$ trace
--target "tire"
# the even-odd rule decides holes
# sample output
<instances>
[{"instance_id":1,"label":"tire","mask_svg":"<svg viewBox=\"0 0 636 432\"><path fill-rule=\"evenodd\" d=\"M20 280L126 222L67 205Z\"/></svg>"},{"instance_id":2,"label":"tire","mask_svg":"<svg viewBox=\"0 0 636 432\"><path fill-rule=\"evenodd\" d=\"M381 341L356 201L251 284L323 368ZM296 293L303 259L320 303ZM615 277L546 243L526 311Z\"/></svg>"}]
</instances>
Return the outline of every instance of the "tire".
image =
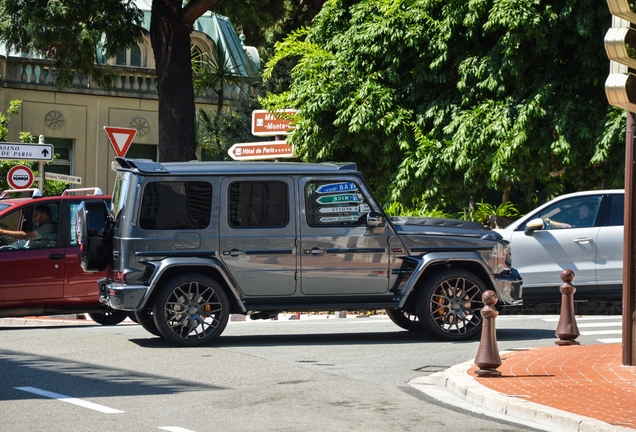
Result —
<instances>
[{"instance_id":1,"label":"tire","mask_svg":"<svg viewBox=\"0 0 636 432\"><path fill-rule=\"evenodd\" d=\"M386 312L389 318L398 326L403 329L414 332L420 332L424 331L423 327L422 327L416 314L406 311L402 309L387 309Z\"/></svg>"},{"instance_id":2,"label":"tire","mask_svg":"<svg viewBox=\"0 0 636 432\"><path fill-rule=\"evenodd\" d=\"M137 322L147 331L152 334L156 336L163 337L157 328L157 327L154 321L153 316L152 310L147 309L140 311L135 311L133 314Z\"/></svg>"},{"instance_id":3,"label":"tire","mask_svg":"<svg viewBox=\"0 0 636 432\"><path fill-rule=\"evenodd\" d=\"M135 312L128 312L127 315L127 317L137 324L139 324L139 322L135 314Z\"/></svg>"},{"instance_id":4,"label":"tire","mask_svg":"<svg viewBox=\"0 0 636 432\"><path fill-rule=\"evenodd\" d=\"M126 319L127 315L126 311L111 310L111 311L100 313L88 313L89 317L94 321L99 324L109 326L116 325L120 323Z\"/></svg>"},{"instance_id":5,"label":"tire","mask_svg":"<svg viewBox=\"0 0 636 432\"><path fill-rule=\"evenodd\" d=\"M158 330L165 339L178 345L185 346L199 346L208 344L213 340L219 337L226 327L229 317L229 301L222 287L210 277L195 273L191 273L176 277L166 284L155 300L153 307L154 321Z\"/></svg>"},{"instance_id":6,"label":"tire","mask_svg":"<svg viewBox=\"0 0 636 432\"><path fill-rule=\"evenodd\" d=\"M112 229L110 225L108 208L106 203L102 200L88 200L82 201L77 210L77 236L80 247L81 260L80 264L83 270L89 272L105 271L112 258Z\"/></svg>"},{"instance_id":7,"label":"tire","mask_svg":"<svg viewBox=\"0 0 636 432\"><path fill-rule=\"evenodd\" d=\"M471 273L463 270L448 269L434 275L421 286L416 306L416 312L423 329L438 339L454 341L471 339L480 334L483 320L480 312L483 306L482 296L486 289L485 285L478 277Z\"/></svg>"}]
</instances>

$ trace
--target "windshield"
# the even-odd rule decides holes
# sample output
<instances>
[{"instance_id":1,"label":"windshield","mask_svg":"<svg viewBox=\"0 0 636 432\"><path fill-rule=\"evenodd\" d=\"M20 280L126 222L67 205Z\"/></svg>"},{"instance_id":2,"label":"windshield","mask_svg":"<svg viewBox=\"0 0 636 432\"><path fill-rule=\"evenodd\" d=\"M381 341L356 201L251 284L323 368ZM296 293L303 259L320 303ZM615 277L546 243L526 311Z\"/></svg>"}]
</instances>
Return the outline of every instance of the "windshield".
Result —
<instances>
[{"instance_id":1,"label":"windshield","mask_svg":"<svg viewBox=\"0 0 636 432\"><path fill-rule=\"evenodd\" d=\"M0 204L0 211L4 210L9 207L11 206L8 204Z\"/></svg>"},{"instance_id":2,"label":"windshield","mask_svg":"<svg viewBox=\"0 0 636 432\"><path fill-rule=\"evenodd\" d=\"M130 172L118 172L117 175L112 196L111 213L111 217L116 220L121 210L123 209L126 198L127 191L128 189L128 185L131 174Z\"/></svg>"}]
</instances>

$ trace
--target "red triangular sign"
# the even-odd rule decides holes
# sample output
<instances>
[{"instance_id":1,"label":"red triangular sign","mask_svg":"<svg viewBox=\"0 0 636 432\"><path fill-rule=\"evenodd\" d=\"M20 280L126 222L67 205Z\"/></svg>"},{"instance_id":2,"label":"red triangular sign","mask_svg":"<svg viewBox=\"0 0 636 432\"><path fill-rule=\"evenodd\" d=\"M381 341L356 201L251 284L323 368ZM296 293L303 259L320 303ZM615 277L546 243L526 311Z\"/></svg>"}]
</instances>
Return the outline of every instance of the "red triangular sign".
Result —
<instances>
[{"instance_id":1,"label":"red triangular sign","mask_svg":"<svg viewBox=\"0 0 636 432\"><path fill-rule=\"evenodd\" d=\"M124 157L126 154L135 136L137 131L136 129L107 126L103 127L118 157Z\"/></svg>"}]
</instances>

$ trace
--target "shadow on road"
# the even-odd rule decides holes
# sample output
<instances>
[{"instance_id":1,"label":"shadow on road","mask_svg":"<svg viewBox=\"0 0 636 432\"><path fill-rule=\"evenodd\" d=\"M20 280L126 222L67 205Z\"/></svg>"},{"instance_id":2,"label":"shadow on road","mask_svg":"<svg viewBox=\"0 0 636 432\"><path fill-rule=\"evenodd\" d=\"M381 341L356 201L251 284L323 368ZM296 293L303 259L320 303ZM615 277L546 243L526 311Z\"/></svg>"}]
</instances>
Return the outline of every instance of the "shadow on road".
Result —
<instances>
[{"instance_id":1,"label":"shadow on road","mask_svg":"<svg viewBox=\"0 0 636 432\"><path fill-rule=\"evenodd\" d=\"M201 348L259 347L288 346L327 345L395 345L421 343L450 344L467 344L478 342L480 338L451 342L438 340L425 333L421 333L405 331L392 331L388 332L343 333L305 334L279 334L273 335L269 334L239 335L222 335L213 343ZM525 341L555 338L554 330L532 329L497 329L497 339L503 341L514 341L521 340ZM171 347L185 349L194 349L175 346L161 338L154 337L149 334L147 339L136 338L129 340L143 348L164 348Z\"/></svg>"}]
</instances>

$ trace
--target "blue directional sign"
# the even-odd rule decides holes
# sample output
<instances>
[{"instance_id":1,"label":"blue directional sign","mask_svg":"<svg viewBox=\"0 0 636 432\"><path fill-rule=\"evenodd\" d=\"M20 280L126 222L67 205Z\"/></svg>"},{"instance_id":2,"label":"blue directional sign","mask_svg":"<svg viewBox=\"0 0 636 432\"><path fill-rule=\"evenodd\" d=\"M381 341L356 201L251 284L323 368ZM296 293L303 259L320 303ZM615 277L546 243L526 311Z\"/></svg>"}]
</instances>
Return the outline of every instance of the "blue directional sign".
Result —
<instances>
[{"instance_id":1,"label":"blue directional sign","mask_svg":"<svg viewBox=\"0 0 636 432\"><path fill-rule=\"evenodd\" d=\"M339 194L337 195L326 195L319 197L316 201L320 204L328 204L343 203L347 203L362 202L362 197L358 194Z\"/></svg>"},{"instance_id":2,"label":"blue directional sign","mask_svg":"<svg viewBox=\"0 0 636 432\"><path fill-rule=\"evenodd\" d=\"M357 191L358 189L356 184L351 182L340 182L338 183L334 183L322 185L317 189L317 193L333 193L342 192Z\"/></svg>"}]
</instances>

